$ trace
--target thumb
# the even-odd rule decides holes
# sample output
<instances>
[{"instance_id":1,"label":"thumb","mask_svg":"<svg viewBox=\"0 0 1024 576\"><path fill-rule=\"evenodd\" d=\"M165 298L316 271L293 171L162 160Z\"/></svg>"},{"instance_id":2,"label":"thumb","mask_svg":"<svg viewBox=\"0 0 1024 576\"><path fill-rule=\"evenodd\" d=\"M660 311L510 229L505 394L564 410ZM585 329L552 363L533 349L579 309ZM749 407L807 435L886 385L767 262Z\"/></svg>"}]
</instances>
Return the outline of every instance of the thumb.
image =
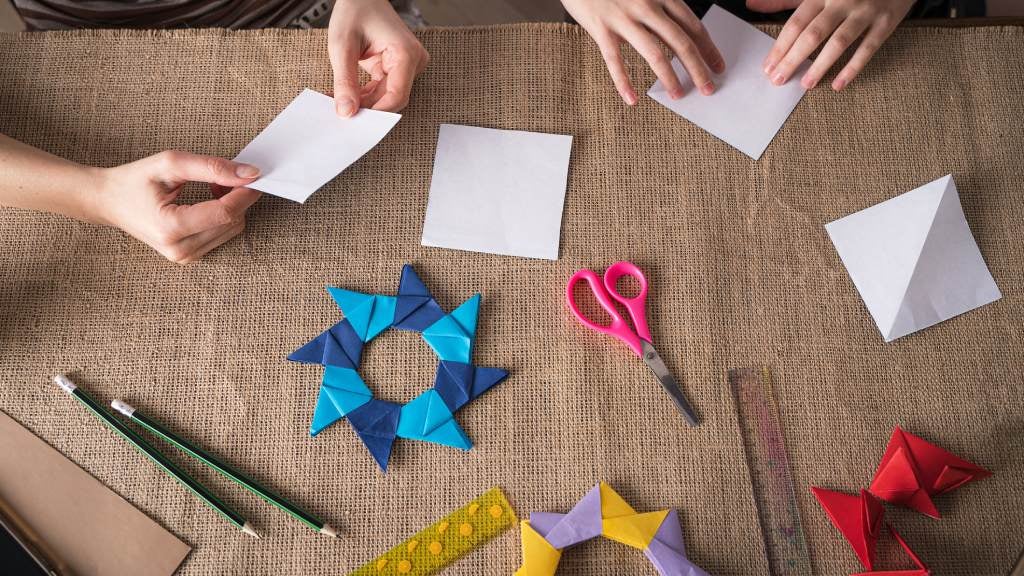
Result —
<instances>
[{"instance_id":1,"label":"thumb","mask_svg":"<svg viewBox=\"0 0 1024 576\"><path fill-rule=\"evenodd\" d=\"M260 173L259 168L248 164L234 162L220 157L200 155L179 151L165 151L152 157L157 163L160 179L173 185L191 181L209 183L232 187L243 186L252 182Z\"/></svg>"},{"instance_id":2,"label":"thumb","mask_svg":"<svg viewBox=\"0 0 1024 576\"><path fill-rule=\"evenodd\" d=\"M332 44L330 48L330 57L334 78L334 94L336 111L339 116L344 118L353 116L359 110L360 90L358 78L359 69L358 64L360 53L360 48L355 38L351 37Z\"/></svg>"}]
</instances>

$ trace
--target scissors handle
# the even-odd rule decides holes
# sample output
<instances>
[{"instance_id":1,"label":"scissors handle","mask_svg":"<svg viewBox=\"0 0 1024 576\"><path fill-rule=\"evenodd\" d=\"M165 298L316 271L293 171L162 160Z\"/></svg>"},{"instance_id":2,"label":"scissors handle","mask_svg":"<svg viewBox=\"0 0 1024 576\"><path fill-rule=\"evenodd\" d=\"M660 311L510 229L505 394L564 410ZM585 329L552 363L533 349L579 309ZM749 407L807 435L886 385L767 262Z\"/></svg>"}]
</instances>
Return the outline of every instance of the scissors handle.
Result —
<instances>
[{"instance_id":1,"label":"scissors handle","mask_svg":"<svg viewBox=\"0 0 1024 576\"><path fill-rule=\"evenodd\" d=\"M626 261L620 261L609 267L604 274L604 285L607 292L611 297L626 308L632 320L637 333L640 337L648 342L653 342L646 318L646 300L648 293L648 282L643 272L633 263ZM638 295L632 298L627 298L617 291L617 281L624 276L629 276L635 278L639 284L640 288Z\"/></svg>"},{"instance_id":2,"label":"scissors handle","mask_svg":"<svg viewBox=\"0 0 1024 576\"><path fill-rule=\"evenodd\" d=\"M570 279L567 285L566 296L568 307L577 320L585 326L595 331L616 337L628 345L637 355L642 357L643 351L640 337L634 332L616 309L608 292L597 275L589 269L583 269L576 272ZM574 291L576 284L585 280L589 285L594 297L611 318L611 324L603 325L595 323L586 317L576 305Z\"/></svg>"}]
</instances>

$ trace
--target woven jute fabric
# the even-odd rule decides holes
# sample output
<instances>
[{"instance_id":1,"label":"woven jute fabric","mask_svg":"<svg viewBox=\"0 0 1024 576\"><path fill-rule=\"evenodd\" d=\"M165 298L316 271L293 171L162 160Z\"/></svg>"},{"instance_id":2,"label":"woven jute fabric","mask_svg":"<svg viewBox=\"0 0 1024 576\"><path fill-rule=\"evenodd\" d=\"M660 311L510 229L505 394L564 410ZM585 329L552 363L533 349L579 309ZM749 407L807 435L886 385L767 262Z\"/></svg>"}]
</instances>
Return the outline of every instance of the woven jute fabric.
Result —
<instances>
[{"instance_id":1,"label":"woven jute fabric","mask_svg":"<svg viewBox=\"0 0 1024 576\"><path fill-rule=\"evenodd\" d=\"M817 574L838 575L857 571L857 560L810 494L812 484L851 492L867 486L895 424L995 471L994 477L939 498L940 522L891 506L887 515L936 574L1001 576L1024 545L1024 462L1022 362L1024 247L1024 27L901 29L847 92L811 91L757 163L644 97L634 109L620 104L595 46L581 30L565 25L518 25L497 28L429 29L419 33L433 60L418 81L402 121L382 143L303 205L266 196L251 210L245 233L191 267L173 265L122 232L21 210L0 210L0 406L196 548L180 572L185 575L339 574L355 568L492 486L502 486L521 516L537 510L565 511L599 480L606 480L640 511L678 507L690 557L715 576L768 573L727 373L729 367L766 365L772 367L801 512ZM232 157L304 87L328 91L332 82L322 31L82 32L0 36L0 131L76 161L108 167L171 148ZM385 476L344 421L310 439L308 430L323 369L286 362L285 356L341 317L324 286L393 294L402 264L412 263L448 311L479 290L484 297L474 361L511 370L511 377L456 415L476 446L468 452L400 439ZM885 345L828 239L823 224L948 174L954 174L971 228L1004 296L999 302ZM560 259L550 262L423 248L419 242L438 128L443 122L574 135ZM242 535L142 458L49 381L64 371L104 401L122 397L321 515L344 533L339 542L325 539L198 466L187 464L266 534L259 542ZM584 329L571 318L563 301L565 281L578 267L601 269L621 258L639 263L652 281L649 305L655 343L705 420L690 430L640 360L619 343ZM437 360L417 335L389 330L367 348L362 372L378 397L404 402L431 385ZM561 575L655 574L640 552L600 538L565 553ZM520 563L518 531L510 531L450 568L451 575L505 575ZM654 78L632 52L627 58L641 89Z\"/></svg>"}]
</instances>

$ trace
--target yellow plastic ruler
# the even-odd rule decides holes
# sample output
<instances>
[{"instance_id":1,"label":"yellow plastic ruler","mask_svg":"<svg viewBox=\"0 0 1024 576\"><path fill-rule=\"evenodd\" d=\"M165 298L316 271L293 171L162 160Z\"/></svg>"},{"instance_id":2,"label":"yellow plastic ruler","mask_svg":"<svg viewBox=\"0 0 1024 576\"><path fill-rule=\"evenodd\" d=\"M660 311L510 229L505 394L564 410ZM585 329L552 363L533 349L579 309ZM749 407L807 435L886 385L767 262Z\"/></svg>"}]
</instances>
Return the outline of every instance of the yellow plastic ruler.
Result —
<instances>
[{"instance_id":1,"label":"yellow plastic ruler","mask_svg":"<svg viewBox=\"0 0 1024 576\"><path fill-rule=\"evenodd\" d=\"M390 576L395 575L426 576L436 574L469 552L483 545L517 523L518 519L501 489L495 487L377 558L352 572L349 576Z\"/></svg>"}]
</instances>

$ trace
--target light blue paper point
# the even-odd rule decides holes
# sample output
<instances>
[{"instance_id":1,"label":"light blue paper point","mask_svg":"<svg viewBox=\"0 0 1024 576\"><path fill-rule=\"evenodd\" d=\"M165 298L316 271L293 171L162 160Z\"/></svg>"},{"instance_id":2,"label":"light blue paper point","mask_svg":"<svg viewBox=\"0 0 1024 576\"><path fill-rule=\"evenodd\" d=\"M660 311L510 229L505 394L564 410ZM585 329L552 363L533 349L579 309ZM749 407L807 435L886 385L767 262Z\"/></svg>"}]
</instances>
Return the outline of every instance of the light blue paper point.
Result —
<instances>
[{"instance_id":1,"label":"light blue paper point","mask_svg":"<svg viewBox=\"0 0 1024 576\"><path fill-rule=\"evenodd\" d=\"M472 297L455 309L450 315L463 329L467 336L471 339L475 338L481 299L481 295L477 294Z\"/></svg>"},{"instance_id":2,"label":"light blue paper point","mask_svg":"<svg viewBox=\"0 0 1024 576\"><path fill-rule=\"evenodd\" d=\"M371 295L329 286L328 291L356 332L361 341L368 342L392 325L394 321L397 299L391 296Z\"/></svg>"},{"instance_id":3,"label":"light blue paper point","mask_svg":"<svg viewBox=\"0 0 1024 576\"><path fill-rule=\"evenodd\" d=\"M379 296L375 296L372 313L368 325L365 341L367 342L380 334L385 330L391 327L394 322L397 302L397 298L390 296Z\"/></svg>"},{"instance_id":4,"label":"light blue paper point","mask_svg":"<svg viewBox=\"0 0 1024 576\"><path fill-rule=\"evenodd\" d=\"M472 448L472 443L468 437L454 419L450 419L430 433L422 438L422 440L461 449L467 451Z\"/></svg>"},{"instance_id":5,"label":"light blue paper point","mask_svg":"<svg viewBox=\"0 0 1024 576\"><path fill-rule=\"evenodd\" d=\"M373 393L365 384L356 370L327 366L323 378L323 386L339 412L344 416L360 406L368 402L373 397Z\"/></svg>"},{"instance_id":6,"label":"light blue paper point","mask_svg":"<svg viewBox=\"0 0 1024 576\"><path fill-rule=\"evenodd\" d=\"M424 434L428 434L443 424L444 422L453 418L453 413L449 410L442 397L433 388L426 391L425 395L429 400L426 411L423 432Z\"/></svg>"},{"instance_id":7,"label":"light blue paper point","mask_svg":"<svg viewBox=\"0 0 1024 576\"><path fill-rule=\"evenodd\" d=\"M346 317L348 317L358 309L369 303L374 299L374 295L357 292L335 287L328 287L327 289L332 298L336 303Z\"/></svg>"},{"instance_id":8,"label":"light blue paper point","mask_svg":"<svg viewBox=\"0 0 1024 576\"><path fill-rule=\"evenodd\" d=\"M334 404L332 400L329 396L325 387L321 387L310 428L310 435L315 436L320 432L331 425L340 420L343 416Z\"/></svg>"}]
</instances>

